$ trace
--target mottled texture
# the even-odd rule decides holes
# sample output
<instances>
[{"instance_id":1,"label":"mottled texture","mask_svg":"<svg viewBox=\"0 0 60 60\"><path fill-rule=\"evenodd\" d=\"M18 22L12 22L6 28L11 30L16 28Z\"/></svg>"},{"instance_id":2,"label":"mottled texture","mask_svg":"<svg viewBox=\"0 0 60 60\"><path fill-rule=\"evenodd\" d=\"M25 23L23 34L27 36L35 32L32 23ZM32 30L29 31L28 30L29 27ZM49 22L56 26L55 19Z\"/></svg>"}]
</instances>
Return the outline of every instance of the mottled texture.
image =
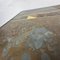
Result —
<instances>
[{"instance_id":1,"label":"mottled texture","mask_svg":"<svg viewBox=\"0 0 60 60\"><path fill-rule=\"evenodd\" d=\"M0 28L0 60L60 60L60 12L58 8L58 10L54 10L55 12L55 13L50 11L48 14L48 12L44 13L39 14L41 13L39 12L40 13L35 13L34 11L34 13L31 11L32 12L27 14L27 13L22 14L24 13L21 13L21 15L19 15L14 18L5 25L4 26ZM27 19L27 18L29 15L37 17L34 19ZM30 14L32 13L34 14Z\"/></svg>"}]
</instances>

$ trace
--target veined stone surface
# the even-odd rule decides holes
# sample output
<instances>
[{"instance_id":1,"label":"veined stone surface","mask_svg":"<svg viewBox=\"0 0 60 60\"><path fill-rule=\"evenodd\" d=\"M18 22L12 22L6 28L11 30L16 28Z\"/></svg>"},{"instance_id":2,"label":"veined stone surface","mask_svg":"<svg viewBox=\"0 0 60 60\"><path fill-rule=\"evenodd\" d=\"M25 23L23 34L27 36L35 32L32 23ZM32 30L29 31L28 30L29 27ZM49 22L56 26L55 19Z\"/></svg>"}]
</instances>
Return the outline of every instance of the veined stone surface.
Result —
<instances>
[{"instance_id":1,"label":"veined stone surface","mask_svg":"<svg viewBox=\"0 0 60 60\"><path fill-rule=\"evenodd\" d=\"M2 27L0 29L0 60L60 60L60 11L59 6L55 6L57 7L50 7L50 9L48 8L44 9L46 10L42 9L40 11L40 9L28 11L23 12L19 14L14 18ZM29 19L26 18L30 17L29 18ZM30 18L31 16L31 20ZM32 18L33 17L35 18Z\"/></svg>"}]
</instances>

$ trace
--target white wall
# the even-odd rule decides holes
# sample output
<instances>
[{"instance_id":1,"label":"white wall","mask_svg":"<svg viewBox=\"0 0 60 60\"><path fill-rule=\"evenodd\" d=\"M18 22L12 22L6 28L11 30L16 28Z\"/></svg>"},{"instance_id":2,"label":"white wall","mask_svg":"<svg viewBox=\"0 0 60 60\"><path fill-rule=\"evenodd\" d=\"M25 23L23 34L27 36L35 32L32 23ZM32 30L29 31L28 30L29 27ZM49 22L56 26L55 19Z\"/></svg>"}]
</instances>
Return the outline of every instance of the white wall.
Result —
<instances>
[{"instance_id":1,"label":"white wall","mask_svg":"<svg viewBox=\"0 0 60 60\"><path fill-rule=\"evenodd\" d=\"M60 4L60 0L0 0L0 27L12 18L16 15L23 10L31 9L45 7L55 5L59 5Z\"/></svg>"}]
</instances>

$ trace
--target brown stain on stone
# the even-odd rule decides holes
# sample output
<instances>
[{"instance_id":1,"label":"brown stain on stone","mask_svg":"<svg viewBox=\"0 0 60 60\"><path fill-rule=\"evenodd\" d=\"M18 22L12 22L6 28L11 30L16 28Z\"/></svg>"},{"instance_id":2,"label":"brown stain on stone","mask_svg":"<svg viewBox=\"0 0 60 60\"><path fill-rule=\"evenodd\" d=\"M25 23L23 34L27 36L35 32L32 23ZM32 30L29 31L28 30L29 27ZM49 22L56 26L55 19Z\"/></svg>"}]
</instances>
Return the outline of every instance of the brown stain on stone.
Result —
<instances>
[{"instance_id":1,"label":"brown stain on stone","mask_svg":"<svg viewBox=\"0 0 60 60\"><path fill-rule=\"evenodd\" d=\"M58 49L60 48L60 17L59 19L60 16L52 16L54 17L50 16L52 17L46 17L40 18L40 17L34 20L25 20L18 22L20 21L11 22L7 24L3 27L2 28L1 30L0 28L0 60L8 60L10 59L6 59L3 57L5 59L2 59L2 56L1 58L3 49L5 47L6 43L8 43L6 40L4 43L5 38L7 41L7 36L11 38L14 38L12 37L17 38L15 37L19 36L19 32L21 32L22 30L23 28L23 30L22 34L24 34L23 39L24 37L23 41L24 39L24 42L20 43L18 47L12 47L12 45L10 49L9 47L9 53L8 54L10 58L13 58L13 60L21 60L22 56L24 53L24 52L28 51L26 52L29 52L31 59L32 60L41 60L41 52L44 50L45 50L45 51L51 58L51 60L60 60L60 54L56 54L58 55L57 56L51 53L54 53L53 49L52 49L55 46L59 48L55 48ZM32 29L32 25L34 27L41 27L42 26L48 29L54 33L55 33L55 35L53 40L57 40L56 41L58 44L55 45L54 43L54 46L52 45L52 48L50 46L49 45L45 45L47 46L45 49L42 49L36 50L37 49L33 50L34 49L30 47L28 48L27 49L25 45L27 40L26 40L29 34L29 31L30 33ZM41 17L43 16L42 14ZM60 53L60 51L58 52ZM27 29L24 29L25 28Z\"/></svg>"}]
</instances>

